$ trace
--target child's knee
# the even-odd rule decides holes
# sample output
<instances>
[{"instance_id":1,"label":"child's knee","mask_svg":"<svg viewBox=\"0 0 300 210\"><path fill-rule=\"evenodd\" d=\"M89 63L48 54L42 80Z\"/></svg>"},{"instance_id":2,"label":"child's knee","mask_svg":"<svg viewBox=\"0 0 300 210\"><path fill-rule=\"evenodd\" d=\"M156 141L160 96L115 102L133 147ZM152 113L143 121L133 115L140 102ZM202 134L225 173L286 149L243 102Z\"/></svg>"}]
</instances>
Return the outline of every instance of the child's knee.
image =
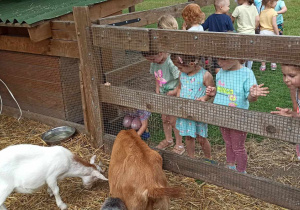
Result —
<instances>
[{"instance_id":1,"label":"child's knee","mask_svg":"<svg viewBox=\"0 0 300 210\"><path fill-rule=\"evenodd\" d=\"M132 120L133 120L131 116L125 116L123 120L123 126L127 128L131 126Z\"/></svg>"}]
</instances>

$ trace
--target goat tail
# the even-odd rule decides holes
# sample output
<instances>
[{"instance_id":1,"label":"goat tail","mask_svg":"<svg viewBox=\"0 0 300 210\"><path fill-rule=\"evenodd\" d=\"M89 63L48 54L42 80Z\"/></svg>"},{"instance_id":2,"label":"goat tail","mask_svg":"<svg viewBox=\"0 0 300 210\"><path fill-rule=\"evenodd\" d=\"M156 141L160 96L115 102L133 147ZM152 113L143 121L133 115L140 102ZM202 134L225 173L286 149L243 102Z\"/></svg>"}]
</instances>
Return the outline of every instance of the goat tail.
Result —
<instances>
[{"instance_id":1,"label":"goat tail","mask_svg":"<svg viewBox=\"0 0 300 210\"><path fill-rule=\"evenodd\" d=\"M178 187L166 187L164 188L154 188L148 191L148 196L152 198L160 198L164 196L175 198L183 197L184 191L182 188Z\"/></svg>"}]
</instances>

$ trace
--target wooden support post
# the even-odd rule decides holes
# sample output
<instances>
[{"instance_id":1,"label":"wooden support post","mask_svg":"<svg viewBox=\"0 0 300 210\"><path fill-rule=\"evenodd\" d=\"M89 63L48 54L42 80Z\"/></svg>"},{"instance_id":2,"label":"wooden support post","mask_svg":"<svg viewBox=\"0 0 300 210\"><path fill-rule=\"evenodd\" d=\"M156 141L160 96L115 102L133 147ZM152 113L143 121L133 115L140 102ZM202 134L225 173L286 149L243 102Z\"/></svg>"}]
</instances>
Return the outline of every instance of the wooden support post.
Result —
<instances>
[{"instance_id":1,"label":"wooden support post","mask_svg":"<svg viewBox=\"0 0 300 210\"><path fill-rule=\"evenodd\" d=\"M135 12L135 6L132 6L127 9L129 9L129 13Z\"/></svg>"},{"instance_id":2,"label":"wooden support post","mask_svg":"<svg viewBox=\"0 0 300 210\"><path fill-rule=\"evenodd\" d=\"M92 41L90 32L91 22L88 7L74 7L73 11L77 36L78 44L80 59L80 68L82 79L82 83L83 85L81 91L83 91L82 98L83 103L85 120L85 124L90 134L91 138L91 142L94 147L103 146L103 132L102 109L101 105L99 101L98 88L98 84L102 82L102 74L98 74L95 63L94 54L92 48Z\"/></svg>"}]
</instances>

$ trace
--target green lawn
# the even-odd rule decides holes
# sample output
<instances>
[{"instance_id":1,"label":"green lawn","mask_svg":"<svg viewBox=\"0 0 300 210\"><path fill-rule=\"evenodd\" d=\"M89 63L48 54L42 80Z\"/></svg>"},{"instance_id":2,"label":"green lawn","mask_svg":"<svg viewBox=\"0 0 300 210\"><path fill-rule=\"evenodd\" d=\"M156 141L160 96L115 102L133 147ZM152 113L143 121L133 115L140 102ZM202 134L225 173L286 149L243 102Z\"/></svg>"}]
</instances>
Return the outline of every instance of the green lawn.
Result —
<instances>
[{"instance_id":1,"label":"green lawn","mask_svg":"<svg viewBox=\"0 0 300 210\"><path fill-rule=\"evenodd\" d=\"M292 105L288 89L283 82L282 77L280 66L278 67L277 71L271 71L268 63L267 67L267 71L263 72L259 71L260 63L254 61L253 69L257 80L259 84L264 83L270 90L270 94L266 97L261 97L257 102L251 103L250 110L254 110L264 112L269 112L276 109L274 108L278 106L281 107L292 107ZM297 13L298 8L300 8L300 0L286 0L285 2L288 9L287 13L284 14L284 35L300 36L300 28L299 24L300 20L300 17ZM183 0L144 0L144 2L136 6L136 10L139 11L151 9L161 7L188 2ZM153 114L150 121L150 130L152 135L152 139L158 141L162 140L163 136L161 120L160 119L160 115L156 114ZM213 144L223 144L223 141L219 131L218 127L209 125L209 138ZM201 8L204 13L205 11L206 17L215 12L214 11L214 7L212 5ZM264 138L256 135L250 134L249 133L248 137L253 137L259 141ZM234 12L233 11L236 5L236 3L232 0L230 12ZM182 18L177 18L180 28L182 24ZM146 27L152 28L156 28L156 24L153 24Z\"/></svg>"}]
</instances>

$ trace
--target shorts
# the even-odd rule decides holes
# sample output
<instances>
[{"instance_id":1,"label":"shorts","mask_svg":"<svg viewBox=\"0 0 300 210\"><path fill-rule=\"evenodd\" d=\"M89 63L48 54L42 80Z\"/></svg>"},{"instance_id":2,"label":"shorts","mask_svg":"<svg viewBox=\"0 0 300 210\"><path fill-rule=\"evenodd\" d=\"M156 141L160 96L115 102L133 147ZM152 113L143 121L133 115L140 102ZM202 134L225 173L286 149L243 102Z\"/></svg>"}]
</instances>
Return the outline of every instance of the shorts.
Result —
<instances>
[{"instance_id":1,"label":"shorts","mask_svg":"<svg viewBox=\"0 0 300 210\"><path fill-rule=\"evenodd\" d=\"M284 27L283 23L276 25L278 26L279 34L279 35L283 35Z\"/></svg>"}]
</instances>

